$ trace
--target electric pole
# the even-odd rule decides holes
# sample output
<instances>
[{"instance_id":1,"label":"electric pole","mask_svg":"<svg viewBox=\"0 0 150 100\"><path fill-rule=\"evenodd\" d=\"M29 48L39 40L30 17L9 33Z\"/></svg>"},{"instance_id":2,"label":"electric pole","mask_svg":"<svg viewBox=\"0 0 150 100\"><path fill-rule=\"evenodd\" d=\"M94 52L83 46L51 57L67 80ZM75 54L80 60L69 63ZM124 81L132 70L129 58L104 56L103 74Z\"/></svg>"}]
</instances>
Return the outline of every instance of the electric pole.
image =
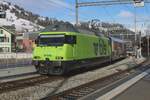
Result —
<instances>
[{"instance_id":1,"label":"electric pole","mask_svg":"<svg viewBox=\"0 0 150 100\"><path fill-rule=\"evenodd\" d=\"M134 7L134 12L135 10L134 15L134 22L135 34L135 44L136 46L136 42L137 38L136 39L137 35L136 37L137 33L136 24L136 7Z\"/></svg>"},{"instance_id":2,"label":"electric pole","mask_svg":"<svg viewBox=\"0 0 150 100\"><path fill-rule=\"evenodd\" d=\"M150 54L150 50L149 46L150 48L150 42L149 44L150 40L149 37L150 37L147 32L147 53L149 58Z\"/></svg>"},{"instance_id":3,"label":"electric pole","mask_svg":"<svg viewBox=\"0 0 150 100\"><path fill-rule=\"evenodd\" d=\"M78 8L79 8L78 5L78 0L76 0L76 7L75 5L76 13L76 26L78 26L79 22L79 16L78 13L79 15Z\"/></svg>"}]
</instances>

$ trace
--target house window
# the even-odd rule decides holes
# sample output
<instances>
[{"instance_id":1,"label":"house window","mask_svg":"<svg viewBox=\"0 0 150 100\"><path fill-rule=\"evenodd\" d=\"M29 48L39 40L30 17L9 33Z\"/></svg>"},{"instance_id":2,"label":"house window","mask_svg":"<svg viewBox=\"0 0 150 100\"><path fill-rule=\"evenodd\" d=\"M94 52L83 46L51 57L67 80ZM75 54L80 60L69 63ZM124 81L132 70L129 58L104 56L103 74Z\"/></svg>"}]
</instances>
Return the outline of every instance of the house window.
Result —
<instances>
[{"instance_id":1,"label":"house window","mask_svg":"<svg viewBox=\"0 0 150 100\"><path fill-rule=\"evenodd\" d=\"M3 30L0 30L0 34L3 34Z\"/></svg>"},{"instance_id":2,"label":"house window","mask_svg":"<svg viewBox=\"0 0 150 100\"><path fill-rule=\"evenodd\" d=\"M0 37L0 42L9 42L9 37Z\"/></svg>"},{"instance_id":3,"label":"house window","mask_svg":"<svg viewBox=\"0 0 150 100\"><path fill-rule=\"evenodd\" d=\"M4 42L4 37L0 37L0 42Z\"/></svg>"}]
</instances>

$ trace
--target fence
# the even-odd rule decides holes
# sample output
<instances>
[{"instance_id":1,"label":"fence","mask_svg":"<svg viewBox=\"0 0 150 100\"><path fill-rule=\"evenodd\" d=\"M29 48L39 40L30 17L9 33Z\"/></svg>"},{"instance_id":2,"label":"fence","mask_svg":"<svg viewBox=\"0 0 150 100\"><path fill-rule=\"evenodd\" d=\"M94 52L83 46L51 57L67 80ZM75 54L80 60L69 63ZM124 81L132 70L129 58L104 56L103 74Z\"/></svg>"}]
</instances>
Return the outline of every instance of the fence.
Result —
<instances>
[{"instance_id":1,"label":"fence","mask_svg":"<svg viewBox=\"0 0 150 100\"><path fill-rule=\"evenodd\" d=\"M6 68L10 67L19 66L31 65L32 61L32 54L30 53L0 53L0 68Z\"/></svg>"}]
</instances>

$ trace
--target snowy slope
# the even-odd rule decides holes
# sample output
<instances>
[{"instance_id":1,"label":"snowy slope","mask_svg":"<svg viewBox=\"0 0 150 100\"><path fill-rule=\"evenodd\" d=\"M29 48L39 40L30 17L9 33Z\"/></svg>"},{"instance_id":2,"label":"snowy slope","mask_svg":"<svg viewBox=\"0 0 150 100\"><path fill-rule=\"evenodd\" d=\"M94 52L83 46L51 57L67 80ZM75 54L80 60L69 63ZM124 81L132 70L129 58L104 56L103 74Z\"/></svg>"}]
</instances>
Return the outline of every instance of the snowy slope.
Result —
<instances>
[{"instance_id":1,"label":"snowy slope","mask_svg":"<svg viewBox=\"0 0 150 100\"><path fill-rule=\"evenodd\" d=\"M9 6L9 9L6 10L6 18L4 19L0 19L0 26L7 25L8 26L15 25L16 30L19 31L26 31L24 30L29 31L36 31L42 28L45 28L32 22L25 19L19 18L16 17L18 16L14 15L16 14L11 12L12 9L16 9L17 11L21 13L21 11L19 9L15 8L15 6L11 4L10 6L7 2L3 1L0 1L0 4L7 5ZM25 14L27 14L26 12Z\"/></svg>"}]
</instances>

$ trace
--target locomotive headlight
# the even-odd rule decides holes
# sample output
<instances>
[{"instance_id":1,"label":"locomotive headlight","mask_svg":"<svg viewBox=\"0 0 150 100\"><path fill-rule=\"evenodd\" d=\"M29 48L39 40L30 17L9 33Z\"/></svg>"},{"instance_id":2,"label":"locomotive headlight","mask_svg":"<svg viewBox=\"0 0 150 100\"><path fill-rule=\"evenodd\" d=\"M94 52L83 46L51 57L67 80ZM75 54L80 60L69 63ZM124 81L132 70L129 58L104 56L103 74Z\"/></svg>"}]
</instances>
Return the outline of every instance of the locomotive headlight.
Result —
<instances>
[{"instance_id":1,"label":"locomotive headlight","mask_svg":"<svg viewBox=\"0 0 150 100\"><path fill-rule=\"evenodd\" d=\"M38 56L34 56L34 59L40 59L42 57Z\"/></svg>"},{"instance_id":2,"label":"locomotive headlight","mask_svg":"<svg viewBox=\"0 0 150 100\"><path fill-rule=\"evenodd\" d=\"M63 57L59 56L54 57L57 59L63 59Z\"/></svg>"}]
</instances>

